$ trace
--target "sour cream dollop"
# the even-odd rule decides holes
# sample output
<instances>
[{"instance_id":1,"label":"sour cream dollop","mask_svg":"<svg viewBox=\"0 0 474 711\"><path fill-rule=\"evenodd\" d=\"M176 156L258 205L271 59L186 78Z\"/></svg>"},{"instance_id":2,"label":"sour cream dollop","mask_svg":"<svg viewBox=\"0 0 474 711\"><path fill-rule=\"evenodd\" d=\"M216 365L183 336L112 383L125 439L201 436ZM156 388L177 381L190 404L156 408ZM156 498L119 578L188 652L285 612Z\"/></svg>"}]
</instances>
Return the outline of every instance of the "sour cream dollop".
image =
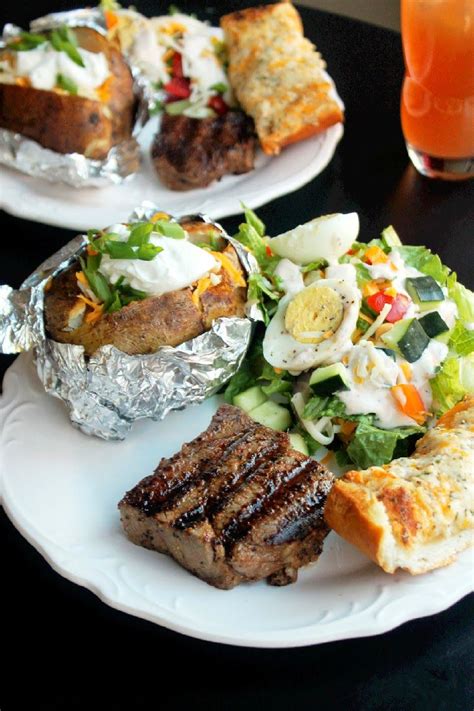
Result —
<instances>
[{"instance_id":1,"label":"sour cream dollop","mask_svg":"<svg viewBox=\"0 0 474 711\"><path fill-rule=\"evenodd\" d=\"M85 66L81 67L77 64L64 52L58 52L47 43L35 49L16 53L16 64L14 70L15 76L28 78L33 88L44 90L52 90L57 84L57 77L59 73L76 84L79 95L88 96L105 81L110 74L109 66L104 53L95 53L81 48L77 48Z\"/></svg>"},{"instance_id":2,"label":"sour cream dollop","mask_svg":"<svg viewBox=\"0 0 474 711\"><path fill-rule=\"evenodd\" d=\"M124 277L126 281L132 288L145 292L149 295L159 295L184 288L189 286L220 266L216 259L205 250L194 245L186 239L173 239L152 233L149 243L162 247L162 251L149 261L134 259L112 259L107 255L103 256L99 271L114 285L120 277Z\"/></svg>"}]
</instances>

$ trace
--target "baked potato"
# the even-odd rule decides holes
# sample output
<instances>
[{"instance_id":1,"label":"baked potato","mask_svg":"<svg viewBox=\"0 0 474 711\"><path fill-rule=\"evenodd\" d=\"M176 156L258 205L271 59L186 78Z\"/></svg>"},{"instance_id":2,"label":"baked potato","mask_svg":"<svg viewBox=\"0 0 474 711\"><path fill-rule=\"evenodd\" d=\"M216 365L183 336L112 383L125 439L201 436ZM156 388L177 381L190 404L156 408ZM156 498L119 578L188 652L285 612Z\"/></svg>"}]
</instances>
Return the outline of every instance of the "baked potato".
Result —
<instances>
[{"instance_id":1,"label":"baked potato","mask_svg":"<svg viewBox=\"0 0 474 711\"><path fill-rule=\"evenodd\" d=\"M23 135L38 142L42 146L62 154L71 153L84 154L87 158L103 160L113 146L131 137L136 104L131 73L119 50L103 36L90 28L79 27L74 29L74 37L78 48L96 54L103 53L110 73L103 83L88 96L81 95L70 81L59 80L61 84L49 90L32 87L30 78L8 74L8 66L14 72L19 53L8 47L0 53L0 59L4 69L0 74L0 127Z\"/></svg>"},{"instance_id":2,"label":"baked potato","mask_svg":"<svg viewBox=\"0 0 474 711\"><path fill-rule=\"evenodd\" d=\"M76 263L57 275L49 282L45 295L45 323L48 335L55 341L84 346L86 356L90 356L102 346L109 344L128 354L135 355L154 353L161 345L175 346L197 336L210 329L214 320L221 317L245 316L246 291L244 273L236 252L231 244L220 251L222 263L218 283L212 284L209 279L202 279L189 287L134 301L113 312L90 311L79 287L77 275L81 268L80 264ZM203 223L187 223L185 227L192 242L200 243L214 237L216 230L214 226Z\"/></svg>"}]
</instances>

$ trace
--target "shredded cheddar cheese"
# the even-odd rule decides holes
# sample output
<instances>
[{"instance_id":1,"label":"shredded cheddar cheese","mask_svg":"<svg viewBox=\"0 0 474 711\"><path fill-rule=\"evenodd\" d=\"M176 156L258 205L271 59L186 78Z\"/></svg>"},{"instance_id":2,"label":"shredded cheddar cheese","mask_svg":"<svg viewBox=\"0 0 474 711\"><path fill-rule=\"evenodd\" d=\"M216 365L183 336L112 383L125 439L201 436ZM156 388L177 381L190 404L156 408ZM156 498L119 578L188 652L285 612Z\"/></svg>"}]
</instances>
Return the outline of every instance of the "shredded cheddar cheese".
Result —
<instances>
[{"instance_id":1,"label":"shredded cheddar cheese","mask_svg":"<svg viewBox=\"0 0 474 711\"><path fill-rule=\"evenodd\" d=\"M245 281L242 275L238 269L232 264L232 262L228 256L224 254L219 252L211 251L211 253L217 260L221 262L222 266L229 275L232 280L236 286L245 287L246 285Z\"/></svg>"}]
</instances>

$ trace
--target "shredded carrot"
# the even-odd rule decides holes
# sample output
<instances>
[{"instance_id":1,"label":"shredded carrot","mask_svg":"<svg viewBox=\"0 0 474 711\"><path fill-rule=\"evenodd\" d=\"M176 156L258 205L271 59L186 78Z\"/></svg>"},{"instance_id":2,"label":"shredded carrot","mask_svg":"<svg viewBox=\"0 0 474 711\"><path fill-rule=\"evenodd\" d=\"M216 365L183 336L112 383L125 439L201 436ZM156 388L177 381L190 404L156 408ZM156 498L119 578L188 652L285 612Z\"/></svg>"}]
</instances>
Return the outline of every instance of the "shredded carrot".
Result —
<instances>
[{"instance_id":1,"label":"shredded carrot","mask_svg":"<svg viewBox=\"0 0 474 711\"><path fill-rule=\"evenodd\" d=\"M224 254L219 252L211 251L210 253L219 261L220 261L223 267L237 287L245 287L246 283L241 273L232 263L232 262L228 256Z\"/></svg>"},{"instance_id":2,"label":"shredded carrot","mask_svg":"<svg viewBox=\"0 0 474 711\"><path fill-rule=\"evenodd\" d=\"M277 375L283 372L283 369L276 367L274 367L274 371Z\"/></svg>"},{"instance_id":3,"label":"shredded carrot","mask_svg":"<svg viewBox=\"0 0 474 711\"><path fill-rule=\"evenodd\" d=\"M107 29L111 29L118 24L119 21L117 15L113 12L107 9L104 13L106 24Z\"/></svg>"},{"instance_id":4,"label":"shredded carrot","mask_svg":"<svg viewBox=\"0 0 474 711\"><path fill-rule=\"evenodd\" d=\"M417 388L412 383L403 383L392 387L391 388L391 393L397 405L398 409L419 424L423 424L425 422L427 415L423 401Z\"/></svg>"}]
</instances>

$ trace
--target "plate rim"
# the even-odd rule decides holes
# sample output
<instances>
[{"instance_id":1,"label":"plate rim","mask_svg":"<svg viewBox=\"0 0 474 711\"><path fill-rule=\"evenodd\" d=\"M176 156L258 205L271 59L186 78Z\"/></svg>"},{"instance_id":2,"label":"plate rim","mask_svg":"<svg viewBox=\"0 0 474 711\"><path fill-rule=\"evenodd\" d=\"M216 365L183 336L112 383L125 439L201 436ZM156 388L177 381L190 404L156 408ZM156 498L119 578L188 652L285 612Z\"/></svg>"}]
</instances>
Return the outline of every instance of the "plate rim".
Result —
<instances>
[{"instance_id":1,"label":"plate rim","mask_svg":"<svg viewBox=\"0 0 474 711\"><path fill-rule=\"evenodd\" d=\"M312 137L307 141L315 141L323 139L318 156L320 160L310 162L300 171L294 173L289 177L267 187L264 185L254 197L250 196L245 199L247 205L252 209L256 209L274 200L294 192L305 185L324 171L334 156L337 147L344 134L344 123L337 123L323 132ZM3 197L0 190L0 208L12 216L46 225L68 229L81 231L90 227L78 219L68 220L63 217L56 219L54 210L46 216L34 209L36 202L17 200L12 202ZM222 219L238 214L242 211L239 200L228 194L221 200L218 195L205 194L202 199L201 205L206 213L214 219ZM31 181L39 180L43 183L54 186L55 184L26 174L0 163L0 189L2 186L2 179L5 173L10 174L13 180L17 177ZM110 185L103 188L87 188L99 191L103 189L108 190L118 186ZM209 200L215 203L215 208L204 207ZM31 205L32 209L23 210L22 205ZM201 208L197 207L192 212L199 212ZM120 185L127 185L126 181ZM82 190L80 188L70 190ZM318 166L315 171L314 165ZM7 190L6 195L11 191Z\"/></svg>"},{"instance_id":2,"label":"plate rim","mask_svg":"<svg viewBox=\"0 0 474 711\"><path fill-rule=\"evenodd\" d=\"M432 596L423 591L415 598L423 600L423 607L408 605L392 617L375 620L369 609L357 613L358 619L347 625L352 616L344 617L322 626L318 622L298 629L251 633L240 638L193 625L187 625L172 620L172 615L157 603L158 613L152 613L132 607L110 595L96 578L96 566L92 566L87 578L83 577L72 569L73 565L85 557L48 540L24 515L9 498L4 483L2 463L3 435L0 434L0 502L9 520L20 533L41 555L54 571L66 579L87 589L112 608L185 635L205 641L242 647L257 648L293 648L321 644L348 639L370 637L385 633L407 622L436 614L447 609L472 591L473 587L467 576L461 584L444 588L441 595ZM32 367L31 354L21 354L5 372L3 384L3 393L0 397L0 433L5 432L5 425L11 413L15 412L16 407L8 407L15 399L15 394L19 389L19 385L15 386L14 374L19 367ZM472 554L472 549L468 549L459 556Z\"/></svg>"}]
</instances>

